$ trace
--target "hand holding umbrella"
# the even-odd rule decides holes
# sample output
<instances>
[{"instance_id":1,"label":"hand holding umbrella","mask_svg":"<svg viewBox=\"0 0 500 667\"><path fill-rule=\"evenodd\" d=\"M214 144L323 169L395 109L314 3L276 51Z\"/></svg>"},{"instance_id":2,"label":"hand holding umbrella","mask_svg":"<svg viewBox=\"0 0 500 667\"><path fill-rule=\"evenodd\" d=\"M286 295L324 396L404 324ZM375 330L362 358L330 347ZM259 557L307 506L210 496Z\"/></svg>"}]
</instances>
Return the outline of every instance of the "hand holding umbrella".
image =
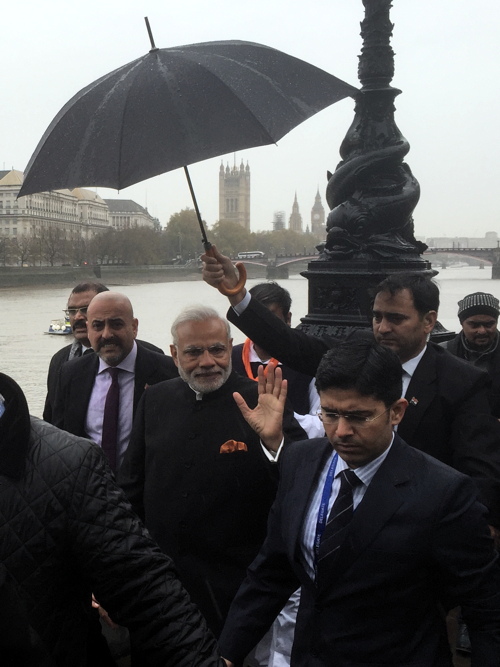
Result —
<instances>
[{"instance_id":1,"label":"hand holding umbrella","mask_svg":"<svg viewBox=\"0 0 500 667\"><path fill-rule=\"evenodd\" d=\"M203 279L210 285L218 289L222 293L228 296L232 306L237 305L244 297L246 292L244 288L244 283L241 284L241 269L238 262L236 266L240 275L239 277L230 258L225 256L220 253L215 245L211 245L210 251L200 257L204 263L202 273Z\"/></svg>"},{"instance_id":2,"label":"hand holding umbrella","mask_svg":"<svg viewBox=\"0 0 500 667\"><path fill-rule=\"evenodd\" d=\"M200 227L202 235L202 241L205 251L205 255L201 257L207 259L209 257L216 258L219 254L214 246L208 241L194 191L188 169L185 165L184 168L185 173ZM230 287L220 281L217 287L221 293L229 297L236 295L243 289L246 283L247 272L242 262L237 262L236 267L239 273L239 278L236 278L236 284ZM234 266L233 273L234 275Z\"/></svg>"}]
</instances>

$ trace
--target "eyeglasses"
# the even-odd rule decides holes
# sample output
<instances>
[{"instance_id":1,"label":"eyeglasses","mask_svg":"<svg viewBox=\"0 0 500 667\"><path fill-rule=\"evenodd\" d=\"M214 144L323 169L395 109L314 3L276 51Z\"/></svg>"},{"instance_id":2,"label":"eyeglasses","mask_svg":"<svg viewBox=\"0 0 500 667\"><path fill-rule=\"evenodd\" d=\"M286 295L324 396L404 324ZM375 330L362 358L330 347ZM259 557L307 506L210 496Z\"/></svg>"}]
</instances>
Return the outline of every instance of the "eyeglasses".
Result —
<instances>
[{"instance_id":1,"label":"eyeglasses","mask_svg":"<svg viewBox=\"0 0 500 667\"><path fill-rule=\"evenodd\" d=\"M80 313L84 316L86 316L88 308L88 306L84 307L76 308L68 308L64 310L63 311L67 317L75 316L79 313Z\"/></svg>"},{"instance_id":2,"label":"eyeglasses","mask_svg":"<svg viewBox=\"0 0 500 667\"><path fill-rule=\"evenodd\" d=\"M215 358L220 358L224 356L227 351L227 346L220 344L216 344L206 347L201 347L191 346L186 348L182 350L182 354L189 358L193 359L197 359L203 355L206 350L209 354L209 355Z\"/></svg>"},{"instance_id":3,"label":"eyeglasses","mask_svg":"<svg viewBox=\"0 0 500 667\"><path fill-rule=\"evenodd\" d=\"M322 422L327 425L337 425L341 417L350 424L352 428L364 428L380 417L388 412L392 408L387 408L386 410L374 417L367 417L355 414L356 413L347 413L329 412L321 410L317 411L317 415Z\"/></svg>"}]
</instances>

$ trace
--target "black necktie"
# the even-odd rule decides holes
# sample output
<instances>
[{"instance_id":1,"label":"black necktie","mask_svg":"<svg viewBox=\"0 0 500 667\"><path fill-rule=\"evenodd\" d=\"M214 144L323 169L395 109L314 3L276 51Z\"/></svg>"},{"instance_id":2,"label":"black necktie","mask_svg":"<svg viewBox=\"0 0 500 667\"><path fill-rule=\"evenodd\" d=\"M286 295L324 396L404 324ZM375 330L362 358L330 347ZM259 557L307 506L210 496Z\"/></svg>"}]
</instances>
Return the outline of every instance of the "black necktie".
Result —
<instances>
[{"instance_id":1,"label":"black necktie","mask_svg":"<svg viewBox=\"0 0 500 667\"><path fill-rule=\"evenodd\" d=\"M341 545L345 537L349 523L351 522L353 514L353 488L361 483L355 472L349 469L345 469L340 474L340 489L337 497L331 509L323 535L319 550L318 561L337 550Z\"/></svg>"},{"instance_id":2,"label":"black necktie","mask_svg":"<svg viewBox=\"0 0 500 667\"><path fill-rule=\"evenodd\" d=\"M116 471L117 447L119 408L119 391L118 374L120 369L116 368L109 368L106 370L110 373L112 381L105 400L102 434L101 446L109 461L111 468Z\"/></svg>"}]
</instances>

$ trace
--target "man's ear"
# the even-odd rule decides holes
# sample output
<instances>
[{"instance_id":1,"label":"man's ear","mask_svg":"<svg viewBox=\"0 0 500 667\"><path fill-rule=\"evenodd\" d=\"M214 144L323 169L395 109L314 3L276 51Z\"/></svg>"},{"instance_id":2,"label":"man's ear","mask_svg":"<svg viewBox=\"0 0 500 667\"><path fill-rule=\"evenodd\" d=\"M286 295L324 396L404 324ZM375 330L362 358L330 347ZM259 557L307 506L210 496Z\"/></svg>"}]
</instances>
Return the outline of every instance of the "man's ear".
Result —
<instances>
[{"instance_id":1,"label":"man's ear","mask_svg":"<svg viewBox=\"0 0 500 667\"><path fill-rule=\"evenodd\" d=\"M408 401L404 398L399 398L391 407L391 421L393 426L399 424L403 418L405 412L408 405Z\"/></svg>"},{"instance_id":2,"label":"man's ear","mask_svg":"<svg viewBox=\"0 0 500 667\"><path fill-rule=\"evenodd\" d=\"M138 327L139 323L137 318L133 318L132 323L133 328L134 338L136 338L138 331Z\"/></svg>"},{"instance_id":3,"label":"man's ear","mask_svg":"<svg viewBox=\"0 0 500 667\"><path fill-rule=\"evenodd\" d=\"M292 314L293 313L289 312L286 317L286 324L290 327L291 327L292 315Z\"/></svg>"},{"instance_id":4,"label":"man's ear","mask_svg":"<svg viewBox=\"0 0 500 667\"><path fill-rule=\"evenodd\" d=\"M437 319L437 311L431 310L426 313L423 317L426 333L431 333L436 323Z\"/></svg>"},{"instance_id":5,"label":"man's ear","mask_svg":"<svg viewBox=\"0 0 500 667\"><path fill-rule=\"evenodd\" d=\"M179 365L178 360L178 353L176 345L172 344L170 346L170 352L175 364L178 368Z\"/></svg>"}]
</instances>

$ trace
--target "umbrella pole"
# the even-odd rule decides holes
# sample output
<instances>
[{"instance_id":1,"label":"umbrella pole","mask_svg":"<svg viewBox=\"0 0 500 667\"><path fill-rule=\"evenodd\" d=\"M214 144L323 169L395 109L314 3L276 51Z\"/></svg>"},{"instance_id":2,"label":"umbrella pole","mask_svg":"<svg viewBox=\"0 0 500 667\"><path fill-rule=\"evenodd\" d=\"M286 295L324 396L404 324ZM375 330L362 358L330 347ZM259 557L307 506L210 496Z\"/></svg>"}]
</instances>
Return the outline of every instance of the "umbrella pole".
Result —
<instances>
[{"instance_id":1,"label":"umbrella pole","mask_svg":"<svg viewBox=\"0 0 500 667\"><path fill-rule=\"evenodd\" d=\"M197 217L201 232L202 236L202 242L206 251L210 250L211 244L208 240L197 201L187 166L184 166L184 170L188 184Z\"/></svg>"},{"instance_id":2,"label":"umbrella pole","mask_svg":"<svg viewBox=\"0 0 500 667\"><path fill-rule=\"evenodd\" d=\"M213 256L212 244L208 240L195 194L192 184L189 172L188 167L184 165L184 170L188 184L197 217L202 236L202 241L206 254ZM239 293L246 283L247 273L244 264L238 261L235 265L239 273L239 279L237 285L233 288L229 288L225 286L221 285L218 288L221 293L227 296L230 296Z\"/></svg>"}]
</instances>

